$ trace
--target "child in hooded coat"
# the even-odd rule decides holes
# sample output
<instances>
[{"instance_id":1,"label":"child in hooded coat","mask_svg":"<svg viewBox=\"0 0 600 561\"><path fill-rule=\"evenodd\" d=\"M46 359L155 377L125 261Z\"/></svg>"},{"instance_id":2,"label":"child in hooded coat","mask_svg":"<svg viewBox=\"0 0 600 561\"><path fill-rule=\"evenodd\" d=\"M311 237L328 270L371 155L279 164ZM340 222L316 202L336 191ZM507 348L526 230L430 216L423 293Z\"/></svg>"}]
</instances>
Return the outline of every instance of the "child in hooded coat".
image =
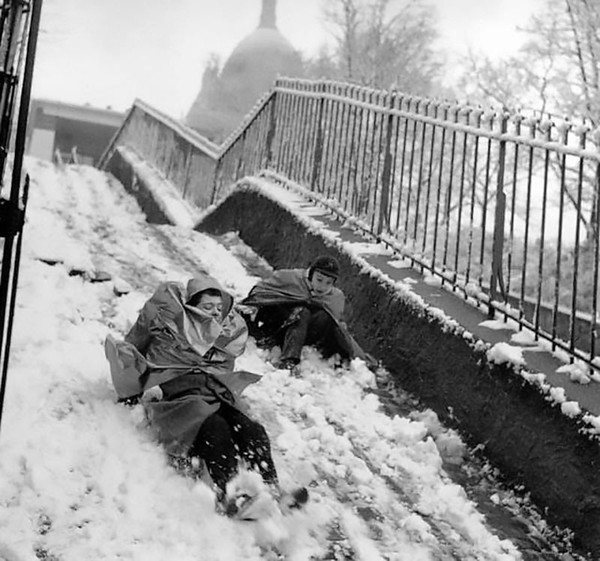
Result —
<instances>
[{"instance_id":1,"label":"child in hooded coat","mask_svg":"<svg viewBox=\"0 0 600 561\"><path fill-rule=\"evenodd\" d=\"M240 459L259 473L268 485L277 488L277 474L271 454L269 438L263 426L250 418L241 410L239 396L247 385L260 379L260 375L234 371L235 358L243 353L248 335L246 323L233 308L233 298L211 277L205 275L192 278L185 288L181 283L169 282L162 283L144 306L123 342L108 336L104 347L110 363L113 383L120 400L138 396L148 389L158 385L162 391L162 399L145 403L149 420L169 454L202 458L221 498L225 496L227 483L237 474Z\"/></svg>"}]
</instances>

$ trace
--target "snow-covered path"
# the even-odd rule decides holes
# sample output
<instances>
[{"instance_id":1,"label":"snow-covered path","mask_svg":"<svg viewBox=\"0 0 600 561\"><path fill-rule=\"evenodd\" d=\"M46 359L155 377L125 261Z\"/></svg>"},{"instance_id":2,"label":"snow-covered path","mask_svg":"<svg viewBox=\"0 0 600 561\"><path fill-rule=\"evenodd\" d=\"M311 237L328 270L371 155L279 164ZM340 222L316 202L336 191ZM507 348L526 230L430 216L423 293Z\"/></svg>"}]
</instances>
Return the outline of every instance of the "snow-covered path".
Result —
<instances>
[{"instance_id":1,"label":"snow-covered path","mask_svg":"<svg viewBox=\"0 0 600 561\"><path fill-rule=\"evenodd\" d=\"M32 182L4 418L0 431L0 558L7 561L52 560L249 560L278 558L264 547L275 543L282 558L299 561L311 559L478 560L522 559L513 543L496 538L461 488L447 477L428 422L385 415L374 392L374 375L358 360L348 369L335 368L308 350L304 356L300 379L273 368L252 341L236 366L263 374L262 380L247 390L246 399L255 417L265 424L272 439L274 456L283 485L301 483L310 487L312 500L302 513L258 524L231 521L214 513L212 491L204 484L177 475L147 429L142 406L129 408L116 404L101 343L109 332L121 337L154 287L162 280L185 280L201 269L218 278L238 299L245 296L256 280L237 257L246 255L241 243L228 250L210 237L185 229L147 224L136 203L116 181L89 167L71 167L61 171L48 163L26 160ZM118 297L113 288L125 281L133 290ZM98 271L111 273L113 281L99 282Z\"/></svg>"}]
</instances>

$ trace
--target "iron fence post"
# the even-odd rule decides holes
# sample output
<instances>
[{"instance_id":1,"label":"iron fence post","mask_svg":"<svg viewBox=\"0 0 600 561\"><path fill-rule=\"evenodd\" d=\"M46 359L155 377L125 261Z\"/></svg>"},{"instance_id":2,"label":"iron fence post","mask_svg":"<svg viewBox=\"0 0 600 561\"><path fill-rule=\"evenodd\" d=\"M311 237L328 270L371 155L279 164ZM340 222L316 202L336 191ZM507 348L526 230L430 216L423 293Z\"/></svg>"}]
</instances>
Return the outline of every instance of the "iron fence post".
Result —
<instances>
[{"instance_id":1,"label":"iron fence post","mask_svg":"<svg viewBox=\"0 0 600 561\"><path fill-rule=\"evenodd\" d=\"M187 145L186 148L187 148L184 167L182 182L183 183L181 191L184 199L186 198L189 184L189 175L193 158L193 150L191 145Z\"/></svg>"},{"instance_id":2,"label":"iron fence post","mask_svg":"<svg viewBox=\"0 0 600 561\"><path fill-rule=\"evenodd\" d=\"M388 106L389 110L386 122L385 135L384 160L381 178L382 191L380 201L380 209L378 226L376 231L377 237L381 236L384 226L389 232L389 218L388 207L390 203L390 183L392 163L391 145L391 141L393 121L393 115L391 110L394 106L397 94L396 91L392 91L389 97Z\"/></svg>"},{"instance_id":3,"label":"iron fence post","mask_svg":"<svg viewBox=\"0 0 600 561\"><path fill-rule=\"evenodd\" d=\"M243 130L240 140L241 147L237 150L239 150L234 181L238 180L244 175L245 169L245 162L244 155L246 148L246 140L248 128Z\"/></svg>"},{"instance_id":4,"label":"iron fence post","mask_svg":"<svg viewBox=\"0 0 600 561\"><path fill-rule=\"evenodd\" d=\"M320 93L316 127L317 132L315 140L313 167L311 174L311 179L310 186L312 191L315 191L317 183L319 179L323 150L323 135L322 120L325 100L324 95L324 81L320 80L316 90Z\"/></svg>"},{"instance_id":5,"label":"iron fence post","mask_svg":"<svg viewBox=\"0 0 600 561\"><path fill-rule=\"evenodd\" d=\"M216 196L218 189L218 181L223 155L221 155L217 158L216 162L213 175L213 186L210 204L214 204Z\"/></svg>"},{"instance_id":6,"label":"iron fence post","mask_svg":"<svg viewBox=\"0 0 600 561\"><path fill-rule=\"evenodd\" d=\"M600 230L598 226L598 218L600 215L600 161L596 165L593 201L594 207L592 211L594 215L592 227L593 237L591 244L593 248L594 262L593 268L594 272L593 277L592 304L592 319L590 333L590 356L595 357L597 352L598 332L598 294L600 270ZM597 141L600 140L600 134L596 136ZM600 148L597 142L597 149Z\"/></svg>"},{"instance_id":7,"label":"iron fence post","mask_svg":"<svg viewBox=\"0 0 600 561\"><path fill-rule=\"evenodd\" d=\"M497 181L495 215L495 221L493 235L492 264L490 283L490 300L488 310L488 316L491 320L494 316L494 302L497 298L498 294L497 288L499 286L502 297L506 297L502 270L503 264L505 217L506 196L504 192L504 170L506 158L506 139L502 137L499 142ZM503 136L507 132L507 124L509 117L503 110L500 120L500 131Z\"/></svg>"},{"instance_id":8,"label":"iron fence post","mask_svg":"<svg viewBox=\"0 0 600 561\"><path fill-rule=\"evenodd\" d=\"M265 149L266 156L265 157L264 167L267 168L271 165L273 158L273 142L276 131L276 107L278 95L276 91L274 90L271 97L270 102L269 126L266 137L265 144L266 144Z\"/></svg>"},{"instance_id":9,"label":"iron fence post","mask_svg":"<svg viewBox=\"0 0 600 561\"><path fill-rule=\"evenodd\" d=\"M14 210L18 208L21 195L21 176L24 154L34 66L41 15L42 0L36 0L29 5L31 10L28 26L28 35L25 50L25 61L18 114L11 182L10 203ZM0 287L1 316L0 325L0 354L2 361L2 370L0 380L0 421L2 418L10 355L10 349L18 283L22 239L22 226L17 235L16 247L13 253L14 235L7 236L4 243ZM23 217L25 213L29 187L29 179L27 175L23 191ZM1 149L5 150L9 147L3 145Z\"/></svg>"}]
</instances>

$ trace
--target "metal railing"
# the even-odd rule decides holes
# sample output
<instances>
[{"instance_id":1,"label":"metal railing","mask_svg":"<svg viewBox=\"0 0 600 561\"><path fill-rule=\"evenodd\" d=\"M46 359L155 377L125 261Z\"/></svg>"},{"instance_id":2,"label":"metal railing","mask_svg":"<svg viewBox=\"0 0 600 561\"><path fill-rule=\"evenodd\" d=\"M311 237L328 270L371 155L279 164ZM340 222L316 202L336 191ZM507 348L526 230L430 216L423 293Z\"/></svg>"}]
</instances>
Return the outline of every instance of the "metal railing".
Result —
<instances>
[{"instance_id":1,"label":"metal railing","mask_svg":"<svg viewBox=\"0 0 600 561\"><path fill-rule=\"evenodd\" d=\"M590 360L596 353L598 239L597 206L599 153L596 145L590 146L588 129L497 112L484 112L478 108L329 83L307 84L283 81L276 90L282 115L277 115L277 125L299 118L322 126L305 126L311 148L306 148L307 139L292 122L283 130L274 152L282 157L273 161L275 169L339 205L346 212L360 221L363 227L454 288L488 307L491 316L495 308L575 355ZM591 265L585 274L580 259L584 254Z\"/></svg>"},{"instance_id":2,"label":"metal railing","mask_svg":"<svg viewBox=\"0 0 600 561\"><path fill-rule=\"evenodd\" d=\"M204 152L205 178L196 182L194 199L204 206L225 196L237 179L267 169L305 187L314 197L411 260L414 265L439 277L442 283L487 309L491 318L497 310L546 340L592 365L597 351L600 199L600 169L599 132L568 122L483 109L467 105L436 101L327 81L280 79L223 145ZM134 141L153 145L151 161L159 161L157 146L164 142L162 160L186 160L172 152L175 143L158 140L150 125L135 133L150 135ZM163 162L158 167L167 173L169 166ZM184 186L191 181L188 175L183 177Z\"/></svg>"},{"instance_id":3,"label":"metal railing","mask_svg":"<svg viewBox=\"0 0 600 561\"><path fill-rule=\"evenodd\" d=\"M0 421L2 417L7 382L14 315L15 311L23 233L23 226L28 197L29 175L23 182L21 177L34 64L41 13L42 0L5 0L0 3L0 183L1 187L0 210L0 237L2 241L2 254L0 270L0 360L1 366L0 389ZM14 152L10 177L4 174L10 149ZM16 122L16 132L12 127Z\"/></svg>"},{"instance_id":4,"label":"metal railing","mask_svg":"<svg viewBox=\"0 0 600 561\"><path fill-rule=\"evenodd\" d=\"M175 186L179 189L184 199L201 208L208 207L213 197L212 189L219 153L219 147L174 119L158 111L140 100L136 100L99 161L97 168L103 169L119 146L126 146L134 151L144 160L150 164Z\"/></svg>"}]
</instances>

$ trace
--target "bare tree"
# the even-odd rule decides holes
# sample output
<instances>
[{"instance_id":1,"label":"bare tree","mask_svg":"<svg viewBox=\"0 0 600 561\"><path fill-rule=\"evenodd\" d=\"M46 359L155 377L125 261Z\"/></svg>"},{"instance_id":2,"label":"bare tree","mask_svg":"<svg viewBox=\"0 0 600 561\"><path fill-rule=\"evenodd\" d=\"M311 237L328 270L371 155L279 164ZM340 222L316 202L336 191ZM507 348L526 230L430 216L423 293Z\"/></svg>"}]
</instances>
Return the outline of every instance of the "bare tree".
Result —
<instances>
[{"instance_id":1,"label":"bare tree","mask_svg":"<svg viewBox=\"0 0 600 561\"><path fill-rule=\"evenodd\" d=\"M343 74L348 80L352 81L354 77L354 63L357 56L357 43L359 11L355 0L336 0L338 12L330 8L328 14L328 18L332 21L337 23L339 28L336 35Z\"/></svg>"},{"instance_id":2,"label":"bare tree","mask_svg":"<svg viewBox=\"0 0 600 561\"><path fill-rule=\"evenodd\" d=\"M376 88L394 88L406 93L412 93L422 96L431 95L439 81L443 64L442 55L433 48L437 36L435 11L419 0L330 0L325 13L325 17L330 26L334 40L334 51L329 54L331 62L328 69L331 74L325 76ZM309 63L309 74L315 76L324 68L322 52L319 57Z\"/></svg>"},{"instance_id":3,"label":"bare tree","mask_svg":"<svg viewBox=\"0 0 600 561\"><path fill-rule=\"evenodd\" d=\"M521 109L524 114L531 113L548 123L548 117L558 126L554 130L558 139L570 138L570 145L577 146L578 138L570 128L571 124L584 124L595 130L600 124L600 3L596 0L546 0L544 9L538 11L522 31L527 34L527 40L515 55L506 60L492 61L471 52L460 90L468 93L470 100L485 105L504 106L512 110ZM566 158L552 151L536 150L533 171L540 178L543 173L544 159L549 157L550 168L554 175L552 181L554 188L548 204L564 202L565 206L576 210L579 224L583 229L579 247L571 253L561 248L562 275L571 268L575 251L579 253L579 281L584 288L577 297L589 303L593 282L592 273L596 252L595 243L600 225L597 213L597 201L600 176L597 165L591 160L584 161L576 157ZM544 137L551 129L538 127L535 132L538 137ZM547 279L553 279L557 273L552 267L544 273ZM586 146L589 150L594 135L588 133ZM549 264L558 262L557 254L547 258ZM544 252L556 251L547 243ZM570 279L564 286L573 284ZM549 283L554 291L553 280Z\"/></svg>"},{"instance_id":4,"label":"bare tree","mask_svg":"<svg viewBox=\"0 0 600 561\"><path fill-rule=\"evenodd\" d=\"M508 59L494 62L475 53L470 54L467 70L460 84L461 88L478 102L504 105L511 108L526 107L544 113L581 117L593 127L600 125L600 3L595 0L547 0L546 7L531 18L530 22L522 31L528 35L528 39L516 55Z\"/></svg>"}]
</instances>

